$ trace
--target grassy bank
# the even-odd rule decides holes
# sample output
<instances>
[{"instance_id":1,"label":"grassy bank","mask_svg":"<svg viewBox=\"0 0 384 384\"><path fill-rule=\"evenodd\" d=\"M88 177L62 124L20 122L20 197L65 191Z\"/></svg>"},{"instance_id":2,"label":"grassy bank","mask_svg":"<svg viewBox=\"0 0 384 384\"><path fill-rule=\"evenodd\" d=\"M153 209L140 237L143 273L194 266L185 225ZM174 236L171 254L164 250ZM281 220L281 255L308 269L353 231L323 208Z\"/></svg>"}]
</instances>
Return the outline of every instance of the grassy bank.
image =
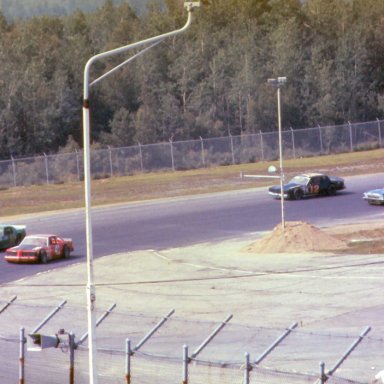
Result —
<instances>
[{"instance_id":1,"label":"grassy bank","mask_svg":"<svg viewBox=\"0 0 384 384\"><path fill-rule=\"evenodd\" d=\"M279 161L263 162L186 171L140 174L132 176L110 178L92 181L92 206L112 203L127 202L202 193L215 192L266 186L272 183L270 179L240 179L240 172L247 174L267 174L267 169L269 165L279 166ZM54 185L41 185L11 188L0 191L0 207L1 217L62 209L84 207L84 186L82 182L75 183ZM284 170L287 179L296 173L312 171L317 171L344 177L353 175L384 172L384 149L359 152L299 159L284 161Z\"/></svg>"}]
</instances>

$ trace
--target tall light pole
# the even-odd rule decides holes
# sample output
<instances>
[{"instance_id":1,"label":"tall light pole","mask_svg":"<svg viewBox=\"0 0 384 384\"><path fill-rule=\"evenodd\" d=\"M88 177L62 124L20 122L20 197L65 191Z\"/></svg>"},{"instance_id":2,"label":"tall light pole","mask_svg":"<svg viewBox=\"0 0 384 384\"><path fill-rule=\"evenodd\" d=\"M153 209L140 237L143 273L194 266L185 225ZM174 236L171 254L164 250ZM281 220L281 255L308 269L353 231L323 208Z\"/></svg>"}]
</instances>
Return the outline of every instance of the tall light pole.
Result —
<instances>
[{"instance_id":1,"label":"tall light pole","mask_svg":"<svg viewBox=\"0 0 384 384\"><path fill-rule=\"evenodd\" d=\"M286 83L287 77L279 77L277 78L272 78L267 80L268 84L276 88L277 88L277 103L278 125L278 130L279 152L279 157L280 179L281 205L281 220L282 228L285 229L284 205L284 197L283 184L284 180L283 163L282 137L282 131L281 108L281 99L280 95L281 91L281 87Z\"/></svg>"},{"instance_id":2,"label":"tall light pole","mask_svg":"<svg viewBox=\"0 0 384 384\"><path fill-rule=\"evenodd\" d=\"M96 293L94 281L93 257L92 222L91 205L91 177L90 154L90 111L89 90L90 86L94 84L134 58L145 52L149 48L154 46L166 38L174 36L183 32L190 26L192 18L192 12L194 8L200 6L200 1L185 1L184 5L188 13L188 18L186 24L180 29L176 30L131 44L102 53L96 55L90 58L86 64L84 70L83 109L83 144L85 197L86 231L87 274L87 286L86 290L87 302L88 333L89 361L89 384L97 384L96 359ZM140 47L147 44L151 45L94 81L90 84L90 69L93 63L101 59L122 53L132 49Z\"/></svg>"}]
</instances>

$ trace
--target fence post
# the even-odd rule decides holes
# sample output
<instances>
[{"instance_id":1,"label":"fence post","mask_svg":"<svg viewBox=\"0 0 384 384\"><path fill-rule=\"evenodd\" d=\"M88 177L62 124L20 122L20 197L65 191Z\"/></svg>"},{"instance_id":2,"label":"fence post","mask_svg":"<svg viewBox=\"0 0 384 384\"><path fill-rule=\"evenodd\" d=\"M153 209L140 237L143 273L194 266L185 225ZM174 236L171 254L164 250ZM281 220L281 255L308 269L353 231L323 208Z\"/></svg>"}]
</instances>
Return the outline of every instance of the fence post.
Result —
<instances>
[{"instance_id":1,"label":"fence post","mask_svg":"<svg viewBox=\"0 0 384 384\"><path fill-rule=\"evenodd\" d=\"M295 147L294 130L291 128L293 127L290 127L291 133L292 143L293 157L295 160L296 156Z\"/></svg>"},{"instance_id":2,"label":"fence post","mask_svg":"<svg viewBox=\"0 0 384 384\"><path fill-rule=\"evenodd\" d=\"M19 347L20 345L19 352L19 384L24 384L25 377L24 376L25 368L24 370L25 364L25 345L26 341L25 336L25 329L22 327L20 330Z\"/></svg>"},{"instance_id":3,"label":"fence post","mask_svg":"<svg viewBox=\"0 0 384 384\"><path fill-rule=\"evenodd\" d=\"M131 382L131 357L132 353L131 348L131 342L129 338L127 338L126 341L126 371L125 380L126 384L130 384Z\"/></svg>"},{"instance_id":4,"label":"fence post","mask_svg":"<svg viewBox=\"0 0 384 384\"><path fill-rule=\"evenodd\" d=\"M257 365L265 358L293 331L298 325L297 321L288 328L286 330L283 334L276 339L274 343L270 346L256 359L254 363Z\"/></svg>"},{"instance_id":5,"label":"fence post","mask_svg":"<svg viewBox=\"0 0 384 384\"><path fill-rule=\"evenodd\" d=\"M230 132L229 135L231 148L232 164L233 166L235 163L234 148L233 141L233 137Z\"/></svg>"},{"instance_id":6,"label":"fence post","mask_svg":"<svg viewBox=\"0 0 384 384\"><path fill-rule=\"evenodd\" d=\"M327 377L325 373L325 364L324 362L320 362L320 384L325 384L327 380Z\"/></svg>"},{"instance_id":7,"label":"fence post","mask_svg":"<svg viewBox=\"0 0 384 384\"><path fill-rule=\"evenodd\" d=\"M182 374L183 372L182 384L188 384L188 366L189 362L188 351L188 347L189 346L185 345L183 347L183 367Z\"/></svg>"},{"instance_id":8,"label":"fence post","mask_svg":"<svg viewBox=\"0 0 384 384\"><path fill-rule=\"evenodd\" d=\"M48 162L48 158L45 152L44 154L45 169L46 171L46 183L49 184L49 175Z\"/></svg>"},{"instance_id":9,"label":"fence post","mask_svg":"<svg viewBox=\"0 0 384 384\"><path fill-rule=\"evenodd\" d=\"M110 176L113 177L113 170L112 157L112 153L111 148L109 145L108 147L109 160L110 166Z\"/></svg>"},{"instance_id":10,"label":"fence post","mask_svg":"<svg viewBox=\"0 0 384 384\"><path fill-rule=\"evenodd\" d=\"M323 145L322 134L321 127L318 123L319 134L320 142L320 154L323 154Z\"/></svg>"},{"instance_id":11,"label":"fence post","mask_svg":"<svg viewBox=\"0 0 384 384\"><path fill-rule=\"evenodd\" d=\"M350 140L350 152L353 152L353 145L352 130L352 124L348 121L349 130Z\"/></svg>"},{"instance_id":12,"label":"fence post","mask_svg":"<svg viewBox=\"0 0 384 384\"><path fill-rule=\"evenodd\" d=\"M363 331L343 355L331 369L327 371L327 376L332 376L334 373L349 356L353 351L363 340L366 335L370 332L371 328L370 326L367 326Z\"/></svg>"},{"instance_id":13,"label":"fence post","mask_svg":"<svg viewBox=\"0 0 384 384\"><path fill-rule=\"evenodd\" d=\"M139 350L152 336L165 322L169 320L170 316L171 316L174 314L175 310L173 309L161 320L145 335L143 339L138 342L133 349L135 352Z\"/></svg>"},{"instance_id":14,"label":"fence post","mask_svg":"<svg viewBox=\"0 0 384 384\"><path fill-rule=\"evenodd\" d=\"M170 145L171 159L172 167L172 171L175 171L174 157L173 146L172 136L169 140Z\"/></svg>"},{"instance_id":15,"label":"fence post","mask_svg":"<svg viewBox=\"0 0 384 384\"><path fill-rule=\"evenodd\" d=\"M104 321L107 316L110 315L110 314L116 306L115 302L114 304L111 305L108 310L104 312L96 322L96 327L97 327L102 323L100 322ZM88 331L84 333L77 344L78 346L82 344L88 337Z\"/></svg>"},{"instance_id":16,"label":"fence post","mask_svg":"<svg viewBox=\"0 0 384 384\"><path fill-rule=\"evenodd\" d=\"M77 173L77 177L79 181L81 180L80 171L80 165L79 154L76 148L75 152L76 156Z\"/></svg>"},{"instance_id":17,"label":"fence post","mask_svg":"<svg viewBox=\"0 0 384 384\"><path fill-rule=\"evenodd\" d=\"M251 369L250 362L250 355L247 351L245 354L245 359L244 376L244 384L250 384L250 373Z\"/></svg>"},{"instance_id":18,"label":"fence post","mask_svg":"<svg viewBox=\"0 0 384 384\"><path fill-rule=\"evenodd\" d=\"M63 300L47 317L37 326L33 329L31 333L36 333L52 318L56 313L62 309L67 302L67 300Z\"/></svg>"},{"instance_id":19,"label":"fence post","mask_svg":"<svg viewBox=\"0 0 384 384\"><path fill-rule=\"evenodd\" d=\"M76 346L75 341L75 336L73 333L69 333L68 335L69 339L69 344L70 360L69 384L73 384L75 383L74 379L74 375L75 357L75 350Z\"/></svg>"},{"instance_id":20,"label":"fence post","mask_svg":"<svg viewBox=\"0 0 384 384\"><path fill-rule=\"evenodd\" d=\"M381 149L382 145L381 129L381 127L380 120L377 118L378 128L379 142L379 146Z\"/></svg>"},{"instance_id":21,"label":"fence post","mask_svg":"<svg viewBox=\"0 0 384 384\"><path fill-rule=\"evenodd\" d=\"M228 315L226 319L215 329L191 355L192 358L196 358L198 354L202 351L215 336L220 332L223 327L225 327L232 318L234 316L231 314L229 315Z\"/></svg>"},{"instance_id":22,"label":"fence post","mask_svg":"<svg viewBox=\"0 0 384 384\"><path fill-rule=\"evenodd\" d=\"M14 158L11 154L12 167L13 177L14 187L18 186L17 185L16 180L16 165L14 159Z\"/></svg>"},{"instance_id":23,"label":"fence post","mask_svg":"<svg viewBox=\"0 0 384 384\"><path fill-rule=\"evenodd\" d=\"M142 148L140 141L138 144L139 151L140 163L141 173L143 173L143 163Z\"/></svg>"},{"instance_id":24,"label":"fence post","mask_svg":"<svg viewBox=\"0 0 384 384\"><path fill-rule=\"evenodd\" d=\"M264 153L263 138L263 134L261 130L259 131L260 139L261 155L261 160L264 161Z\"/></svg>"},{"instance_id":25,"label":"fence post","mask_svg":"<svg viewBox=\"0 0 384 384\"><path fill-rule=\"evenodd\" d=\"M201 155L203 167L205 168L205 159L204 146L204 142L202 137L200 135L201 151Z\"/></svg>"},{"instance_id":26,"label":"fence post","mask_svg":"<svg viewBox=\"0 0 384 384\"><path fill-rule=\"evenodd\" d=\"M0 314L6 310L17 298L16 294L12 299L3 306L0 310Z\"/></svg>"}]
</instances>

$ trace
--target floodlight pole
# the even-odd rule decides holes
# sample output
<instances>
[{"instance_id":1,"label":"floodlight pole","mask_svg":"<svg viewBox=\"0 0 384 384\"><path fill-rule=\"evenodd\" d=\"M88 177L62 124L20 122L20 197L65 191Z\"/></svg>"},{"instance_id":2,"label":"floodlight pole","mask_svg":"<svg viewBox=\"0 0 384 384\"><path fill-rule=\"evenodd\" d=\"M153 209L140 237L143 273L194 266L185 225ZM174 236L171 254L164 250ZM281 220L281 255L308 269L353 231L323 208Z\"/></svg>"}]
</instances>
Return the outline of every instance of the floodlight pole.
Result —
<instances>
[{"instance_id":1,"label":"floodlight pole","mask_svg":"<svg viewBox=\"0 0 384 384\"><path fill-rule=\"evenodd\" d=\"M279 77L276 79L268 79L268 84L269 84L277 88L277 101L278 123L278 130L279 152L279 159L280 177L281 209L281 224L283 229L285 229L284 205L284 195L283 186L284 182L283 161L282 138L282 130L281 107L281 93L280 88L284 85L286 81L286 77Z\"/></svg>"},{"instance_id":2,"label":"floodlight pole","mask_svg":"<svg viewBox=\"0 0 384 384\"><path fill-rule=\"evenodd\" d=\"M200 6L200 1L185 1L184 5L188 13L188 18L186 24L180 29L173 31L105 52L96 55L90 58L86 64L84 69L83 108L83 144L85 197L86 231L87 277L87 285L86 289L87 303L88 331L89 338L88 342L89 352L89 384L97 384L96 361L96 339L95 335L96 327L96 296L94 280L93 257L92 223L91 202L91 176L90 153L90 113L89 90L90 86L96 82L90 83L90 69L93 63L101 59L125 52L132 49L140 47L147 44L152 44L154 46L163 39L174 36L183 32L190 26L192 18L192 12L194 8ZM146 49L133 56L136 57L141 53L145 53ZM112 73L111 70L108 74Z\"/></svg>"}]
</instances>

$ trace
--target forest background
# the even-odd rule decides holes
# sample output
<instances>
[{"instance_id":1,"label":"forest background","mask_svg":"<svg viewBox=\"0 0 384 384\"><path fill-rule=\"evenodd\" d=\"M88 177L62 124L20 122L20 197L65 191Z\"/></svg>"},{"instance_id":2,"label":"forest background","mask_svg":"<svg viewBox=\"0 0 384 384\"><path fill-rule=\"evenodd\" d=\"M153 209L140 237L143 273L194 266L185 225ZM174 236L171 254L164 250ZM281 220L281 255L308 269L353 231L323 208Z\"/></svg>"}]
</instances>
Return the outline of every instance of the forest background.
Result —
<instances>
[{"instance_id":1,"label":"forest background","mask_svg":"<svg viewBox=\"0 0 384 384\"><path fill-rule=\"evenodd\" d=\"M267 85L267 78L287 76L287 82L282 92L283 129L294 129L372 120L384 116L384 2L379 0L208 0L203 8L194 11L194 20L186 33L163 42L91 88L92 148L117 147L166 141L237 135L277 130L276 91ZM86 5L96 1L82 0L83 8L59 10L57 15L53 9L60 4L57 0L44 0L45 14L28 17L24 14L5 13L6 0L0 1L0 158L74 151L82 147L82 98L84 66L92 55L182 27L187 19L182 0L151 1L138 3L107 0L94 10ZM123 55L96 63L91 74L92 80L128 58ZM41 4L36 0L30 0L30 4Z\"/></svg>"}]
</instances>

